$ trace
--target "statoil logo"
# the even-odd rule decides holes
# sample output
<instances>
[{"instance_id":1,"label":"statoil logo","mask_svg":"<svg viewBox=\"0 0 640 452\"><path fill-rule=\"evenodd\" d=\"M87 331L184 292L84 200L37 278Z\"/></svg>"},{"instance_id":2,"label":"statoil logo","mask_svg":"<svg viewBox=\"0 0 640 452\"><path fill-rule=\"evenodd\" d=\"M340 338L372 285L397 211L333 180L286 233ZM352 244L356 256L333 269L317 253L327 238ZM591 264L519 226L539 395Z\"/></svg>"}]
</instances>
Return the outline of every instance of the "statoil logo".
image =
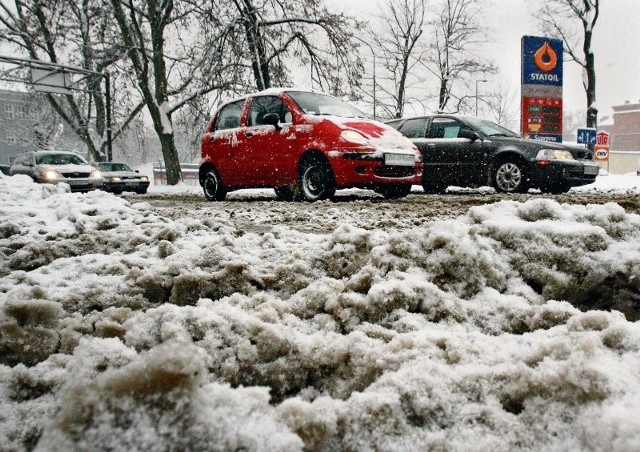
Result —
<instances>
[{"instance_id":1,"label":"statoil logo","mask_svg":"<svg viewBox=\"0 0 640 452\"><path fill-rule=\"evenodd\" d=\"M552 47L548 42L544 42L544 44L535 52L534 57L534 62L537 68L544 72L548 72L552 71L557 67L558 59L557 54Z\"/></svg>"},{"instance_id":2,"label":"statoil logo","mask_svg":"<svg viewBox=\"0 0 640 452\"><path fill-rule=\"evenodd\" d=\"M548 42L545 42L534 54L533 58L535 66L542 72L538 73L534 72L529 75L530 81L535 82L546 82L544 81L556 82L560 81L558 74L553 74L549 73L557 67L558 61L558 56L552 47Z\"/></svg>"}]
</instances>

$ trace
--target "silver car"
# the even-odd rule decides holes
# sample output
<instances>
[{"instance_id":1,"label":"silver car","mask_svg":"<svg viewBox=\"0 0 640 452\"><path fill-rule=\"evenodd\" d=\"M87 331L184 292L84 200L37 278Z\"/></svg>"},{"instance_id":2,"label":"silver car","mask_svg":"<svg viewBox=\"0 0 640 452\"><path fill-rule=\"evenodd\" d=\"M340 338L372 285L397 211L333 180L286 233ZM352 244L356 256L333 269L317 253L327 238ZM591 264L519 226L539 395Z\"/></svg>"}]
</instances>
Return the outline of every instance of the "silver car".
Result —
<instances>
[{"instance_id":1,"label":"silver car","mask_svg":"<svg viewBox=\"0 0 640 452\"><path fill-rule=\"evenodd\" d=\"M9 169L9 176L23 174L31 177L35 182L42 183L56 184L63 183L68 184L72 192L83 192L103 188L103 179L99 170L90 164L81 156L73 152L45 150L42 151L30 151L20 155L15 158Z\"/></svg>"}]
</instances>

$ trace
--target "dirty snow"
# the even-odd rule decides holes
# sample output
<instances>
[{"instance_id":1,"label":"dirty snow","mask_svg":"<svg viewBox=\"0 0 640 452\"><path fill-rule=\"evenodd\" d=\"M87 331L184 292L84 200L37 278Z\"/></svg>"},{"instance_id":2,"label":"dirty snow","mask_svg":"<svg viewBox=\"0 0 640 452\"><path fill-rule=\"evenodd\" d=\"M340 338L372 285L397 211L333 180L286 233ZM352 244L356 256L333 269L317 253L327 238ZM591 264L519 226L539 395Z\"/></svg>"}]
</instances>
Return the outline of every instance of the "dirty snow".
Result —
<instances>
[{"instance_id":1,"label":"dirty snow","mask_svg":"<svg viewBox=\"0 0 640 452\"><path fill-rule=\"evenodd\" d=\"M445 450L640 450L640 217L615 203L583 205L558 202L548 197L475 206L459 217L432 221L403 229L366 228L338 222L326 226L327 233L304 232L279 223L252 232L236 228L230 203L226 215L164 217L141 196L127 199L102 192L70 194L61 187L33 184L27 177L0 177L0 444L3 450ZM606 177L607 187L589 186L580 190L621 190L631 198L639 196L638 179ZM277 203L294 217L307 204ZM377 206L370 204L366 214L374 220ZM181 188L150 188L170 193Z\"/></svg>"}]
</instances>

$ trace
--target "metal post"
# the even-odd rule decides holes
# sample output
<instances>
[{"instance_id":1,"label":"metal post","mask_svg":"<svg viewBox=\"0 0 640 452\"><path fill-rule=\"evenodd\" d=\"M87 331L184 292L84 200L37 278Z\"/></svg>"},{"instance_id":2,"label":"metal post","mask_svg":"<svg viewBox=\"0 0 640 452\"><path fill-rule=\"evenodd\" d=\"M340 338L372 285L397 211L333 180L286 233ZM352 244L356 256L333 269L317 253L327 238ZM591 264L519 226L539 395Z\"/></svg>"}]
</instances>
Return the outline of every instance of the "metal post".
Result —
<instances>
[{"instance_id":1,"label":"metal post","mask_svg":"<svg viewBox=\"0 0 640 452\"><path fill-rule=\"evenodd\" d=\"M484 79L482 80L476 80L475 83L475 115L477 118L478 114L478 84L481 82L488 82L488 80Z\"/></svg>"},{"instance_id":2,"label":"metal post","mask_svg":"<svg viewBox=\"0 0 640 452\"><path fill-rule=\"evenodd\" d=\"M112 148L112 135L111 112L111 104L110 81L110 77L109 73L104 72L103 75L105 82L105 90L106 112L106 127L107 149L107 161L111 162L113 157Z\"/></svg>"}]
</instances>

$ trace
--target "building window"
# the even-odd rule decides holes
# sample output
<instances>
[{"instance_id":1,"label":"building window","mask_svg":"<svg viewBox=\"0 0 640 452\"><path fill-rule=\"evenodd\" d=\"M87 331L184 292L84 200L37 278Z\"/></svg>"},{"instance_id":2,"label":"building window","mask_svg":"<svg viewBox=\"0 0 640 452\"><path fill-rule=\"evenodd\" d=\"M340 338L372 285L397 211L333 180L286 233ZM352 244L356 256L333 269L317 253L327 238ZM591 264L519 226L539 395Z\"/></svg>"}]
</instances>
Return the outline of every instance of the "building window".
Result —
<instances>
[{"instance_id":1,"label":"building window","mask_svg":"<svg viewBox=\"0 0 640 452\"><path fill-rule=\"evenodd\" d=\"M14 119L14 106L12 105L5 105L4 108L4 115L6 119Z\"/></svg>"},{"instance_id":2,"label":"building window","mask_svg":"<svg viewBox=\"0 0 640 452\"><path fill-rule=\"evenodd\" d=\"M25 106L21 106L17 107L17 118L21 120L24 120L28 118L28 108Z\"/></svg>"},{"instance_id":3,"label":"building window","mask_svg":"<svg viewBox=\"0 0 640 452\"><path fill-rule=\"evenodd\" d=\"M12 144L16 144L18 141L16 133L12 130L8 130L7 132L6 139L7 143Z\"/></svg>"}]
</instances>

